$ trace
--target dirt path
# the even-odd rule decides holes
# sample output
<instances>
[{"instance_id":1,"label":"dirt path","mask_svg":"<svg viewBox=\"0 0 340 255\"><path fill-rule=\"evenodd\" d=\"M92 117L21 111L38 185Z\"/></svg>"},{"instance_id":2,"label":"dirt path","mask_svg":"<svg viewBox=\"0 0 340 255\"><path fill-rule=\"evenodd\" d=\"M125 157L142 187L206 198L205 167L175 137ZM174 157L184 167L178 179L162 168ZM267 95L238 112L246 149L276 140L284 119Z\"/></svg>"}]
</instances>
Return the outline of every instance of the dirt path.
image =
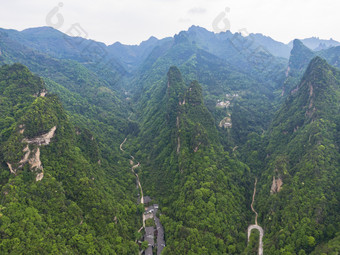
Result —
<instances>
[{"instance_id":1,"label":"dirt path","mask_svg":"<svg viewBox=\"0 0 340 255\"><path fill-rule=\"evenodd\" d=\"M132 165L131 169L132 173L136 176L137 183L140 190L141 202L143 205L144 203L144 198L142 186L140 182L140 180L138 174L133 170L136 168L140 166L140 162L136 163L138 164L133 165L134 163L134 156L130 155L131 158L130 163ZM120 150L123 152L125 152L123 148L122 147L126 141L127 139L126 137L123 142L120 145ZM143 213L143 225L138 232L140 232L142 228L145 228L145 216Z\"/></svg>"},{"instance_id":2,"label":"dirt path","mask_svg":"<svg viewBox=\"0 0 340 255\"><path fill-rule=\"evenodd\" d=\"M122 147L123 146L127 139L126 137L124 140L120 145L120 150L123 152L125 152Z\"/></svg>"},{"instance_id":3,"label":"dirt path","mask_svg":"<svg viewBox=\"0 0 340 255\"><path fill-rule=\"evenodd\" d=\"M254 189L251 206L252 211L255 213L255 225L249 225L248 228L248 244L250 238L251 232L253 229L257 229L258 230L260 234L259 239L259 244L258 255L263 255L263 241L262 243L264 233L263 228L260 226L259 226L257 222L258 214L255 210L253 206L255 198L256 191L257 179L258 178L255 178Z\"/></svg>"},{"instance_id":4,"label":"dirt path","mask_svg":"<svg viewBox=\"0 0 340 255\"><path fill-rule=\"evenodd\" d=\"M142 186L141 186L138 174L136 173L135 172L136 179L137 177L137 182L140 189L141 195L141 204L144 204L144 199ZM135 165L136 167L140 165L138 162L138 165Z\"/></svg>"},{"instance_id":5,"label":"dirt path","mask_svg":"<svg viewBox=\"0 0 340 255\"><path fill-rule=\"evenodd\" d=\"M252 199L251 208L253 212L254 212L256 216L255 217L255 225L259 225L257 223L258 214L255 210L253 206L256 192L257 178L255 178L254 190Z\"/></svg>"},{"instance_id":6,"label":"dirt path","mask_svg":"<svg viewBox=\"0 0 340 255\"><path fill-rule=\"evenodd\" d=\"M144 204L144 198L142 186L140 182L139 175L133 170L141 165L140 164L138 161L138 164L134 165L132 164L134 164L133 160L130 160L130 164L133 165L131 168L132 173L136 176L137 183L140 190L140 194L141 200L140 199L141 204ZM145 222L144 213L143 216L143 227L145 227ZM131 157L134 159L132 155Z\"/></svg>"},{"instance_id":7,"label":"dirt path","mask_svg":"<svg viewBox=\"0 0 340 255\"><path fill-rule=\"evenodd\" d=\"M164 247L165 247L164 234L164 229L160 222L160 220L156 217L156 213L154 211L154 218L158 233L157 236L157 254L160 254ZM135 172L135 169L141 165L139 161L136 165L134 161L135 160L134 156L130 155L131 159L129 161L131 166L131 170L134 175L136 176L137 184L139 188L140 192L140 203L144 205L144 197L142 185L141 185L138 173ZM143 212L142 219L143 224L138 231L139 232L146 228L145 221L146 223L146 216ZM126 137L123 142L120 145L120 151L125 152L122 146L123 146L127 139ZM144 253L143 249L141 252L140 250L140 254ZM135 240L136 243L139 240Z\"/></svg>"}]
</instances>

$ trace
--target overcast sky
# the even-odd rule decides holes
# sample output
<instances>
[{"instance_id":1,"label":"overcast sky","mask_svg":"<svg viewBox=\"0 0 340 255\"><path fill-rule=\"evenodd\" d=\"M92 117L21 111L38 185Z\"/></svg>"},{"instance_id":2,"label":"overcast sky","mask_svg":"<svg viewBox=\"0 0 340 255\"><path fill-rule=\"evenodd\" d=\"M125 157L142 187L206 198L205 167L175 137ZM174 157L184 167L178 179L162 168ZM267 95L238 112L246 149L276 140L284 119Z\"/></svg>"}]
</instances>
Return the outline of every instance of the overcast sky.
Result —
<instances>
[{"instance_id":1,"label":"overcast sky","mask_svg":"<svg viewBox=\"0 0 340 255\"><path fill-rule=\"evenodd\" d=\"M21 30L31 27L51 25L63 32L68 31L74 23L79 24L77 31L89 38L109 44L119 41L126 44L138 44L152 36L159 38L172 36L182 30L186 30L192 25L198 25L215 32L229 28L233 33L245 28L248 32L257 33L262 33L275 39L286 43L295 38L304 38L314 36L324 39L332 38L340 42L340 17L339 13L340 7L340 0L206 0L63 0L59 1L43 0L0 0L0 27Z\"/></svg>"}]
</instances>

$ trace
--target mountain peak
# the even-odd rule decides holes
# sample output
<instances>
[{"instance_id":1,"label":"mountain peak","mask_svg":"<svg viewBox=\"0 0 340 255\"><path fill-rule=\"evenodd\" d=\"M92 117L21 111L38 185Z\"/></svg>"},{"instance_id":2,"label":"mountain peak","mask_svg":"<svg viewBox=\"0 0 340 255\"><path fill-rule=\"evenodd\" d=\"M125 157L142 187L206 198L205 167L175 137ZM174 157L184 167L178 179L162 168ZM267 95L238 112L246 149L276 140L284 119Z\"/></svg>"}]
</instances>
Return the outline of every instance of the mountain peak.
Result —
<instances>
[{"instance_id":1,"label":"mountain peak","mask_svg":"<svg viewBox=\"0 0 340 255\"><path fill-rule=\"evenodd\" d=\"M317 56L313 58L310 62L304 75L301 81L299 88L298 96L300 103L306 111L306 116L310 117L315 116L328 116L330 112L335 112L334 107L336 108L336 103L337 99L335 98L338 90L339 90L339 83L338 81L339 73L336 69L331 66L322 58Z\"/></svg>"},{"instance_id":2,"label":"mountain peak","mask_svg":"<svg viewBox=\"0 0 340 255\"><path fill-rule=\"evenodd\" d=\"M340 90L340 81L339 83L340 72L328 64L325 60L318 56L316 56L310 61L306 70L297 88L293 91L291 96L286 101L284 105L281 109L277 119L273 121L277 127L280 126L281 132L285 134L290 133L294 133L298 129L318 119L330 119L338 115L339 103L338 94Z\"/></svg>"},{"instance_id":3,"label":"mountain peak","mask_svg":"<svg viewBox=\"0 0 340 255\"><path fill-rule=\"evenodd\" d=\"M21 31L22 33L27 34L35 35L39 34L52 33L58 35L63 35L63 33L58 30L53 28L54 27L45 26L41 26L43 27L37 27L25 29Z\"/></svg>"},{"instance_id":4,"label":"mountain peak","mask_svg":"<svg viewBox=\"0 0 340 255\"><path fill-rule=\"evenodd\" d=\"M174 40L175 44L178 44L185 43L189 42L188 36L185 31L181 31L180 33L174 36Z\"/></svg>"},{"instance_id":5,"label":"mountain peak","mask_svg":"<svg viewBox=\"0 0 340 255\"><path fill-rule=\"evenodd\" d=\"M315 57L311 60L307 69L307 74L309 70L314 69L328 68L329 69L330 67L326 61L322 58L318 56Z\"/></svg>"},{"instance_id":6,"label":"mountain peak","mask_svg":"<svg viewBox=\"0 0 340 255\"><path fill-rule=\"evenodd\" d=\"M139 45L140 46L145 46L145 47L149 46L154 45L159 41L156 37L152 36L150 38L146 40L141 42Z\"/></svg>"},{"instance_id":7,"label":"mountain peak","mask_svg":"<svg viewBox=\"0 0 340 255\"><path fill-rule=\"evenodd\" d=\"M314 55L313 51L303 44L300 40L296 39L293 42L293 47L291 51L291 55L289 61L289 65L290 69L294 69L298 71L301 71L308 64L310 60Z\"/></svg>"},{"instance_id":8,"label":"mountain peak","mask_svg":"<svg viewBox=\"0 0 340 255\"><path fill-rule=\"evenodd\" d=\"M311 84L315 87L329 87L331 86L333 82L333 78L332 77L337 74L335 74L336 72L334 68L327 63L327 61L322 58L318 56L315 56L310 62L302 79L301 85L302 84Z\"/></svg>"},{"instance_id":9,"label":"mountain peak","mask_svg":"<svg viewBox=\"0 0 340 255\"><path fill-rule=\"evenodd\" d=\"M299 47L300 47L304 46L305 48L304 44L298 39L294 39L293 42L293 48L296 47L294 48Z\"/></svg>"},{"instance_id":10,"label":"mountain peak","mask_svg":"<svg viewBox=\"0 0 340 255\"><path fill-rule=\"evenodd\" d=\"M0 90L5 89L8 94L16 95L20 94L21 95L39 95L41 90L42 91L45 89L43 80L39 77L31 73L29 69L25 66L19 63L17 63L10 65L5 65L1 66L0 71L0 80L4 80L9 79L12 85L6 88L0 86ZM15 101L17 97L11 99ZM10 79L7 77L11 77Z\"/></svg>"},{"instance_id":11,"label":"mountain peak","mask_svg":"<svg viewBox=\"0 0 340 255\"><path fill-rule=\"evenodd\" d=\"M169 86L171 86L171 84L178 82L182 82L182 76L180 70L175 66L171 66L169 69L168 73L167 74L168 79L169 83L168 87Z\"/></svg>"},{"instance_id":12,"label":"mountain peak","mask_svg":"<svg viewBox=\"0 0 340 255\"><path fill-rule=\"evenodd\" d=\"M193 25L188 29L189 33L191 31L201 31L208 32L208 30L202 27L194 25Z\"/></svg>"},{"instance_id":13,"label":"mountain peak","mask_svg":"<svg viewBox=\"0 0 340 255\"><path fill-rule=\"evenodd\" d=\"M158 39L154 36L150 36L150 38L146 41L157 41Z\"/></svg>"},{"instance_id":14,"label":"mountain peak","mask_svg":"<svg viewBox=\"0 0 340 255\"><path fill-rule=\"evenodd\" d=\"M311 52L313 51L305 45L302 41L298 39L294 39L293 43L293 47L292 50L301 50Z\"/></svg>"}]
</instances>

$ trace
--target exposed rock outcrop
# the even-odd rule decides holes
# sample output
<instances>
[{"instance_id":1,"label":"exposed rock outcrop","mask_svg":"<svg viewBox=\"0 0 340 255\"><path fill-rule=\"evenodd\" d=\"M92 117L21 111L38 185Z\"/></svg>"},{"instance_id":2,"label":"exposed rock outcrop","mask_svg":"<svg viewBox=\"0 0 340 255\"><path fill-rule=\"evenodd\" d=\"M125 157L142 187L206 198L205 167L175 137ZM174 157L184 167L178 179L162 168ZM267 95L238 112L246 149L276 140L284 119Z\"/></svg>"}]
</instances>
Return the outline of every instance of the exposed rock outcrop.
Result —
<instances>
[{"instance_id":1,"label":"exposed rock outcrop","mask_svg":"<svg viewBox=\"0 0 340 255\"><path fill-rule=\"evenodd\" d=\"M13 169L11 164L7 162L8 168L9 166L10 171L12 174L16 174L16 171Z\"/></svg>"},{"instance_id":2,"label":"exposed rock outcrop","mask_svg":"<svg viewBox=\"0 0 340 255\"><path fill-rule=\"evenodd\" d=\"M22 134L23 134L25 130L25 126L26 125L23 124L19 125L19 133Z\"/></svg>"},{"instance_id":3,"label":"exposed rock outcrop","mask_svg":"<svg viewBox=\"0 0 340 255\"><path fill-rule=\"evenodd\" d=\"M36 182L42 180L44 175L42 163L40 159L40 146L43 145L47 145L50 143L52 138L54 137L55 133L57 127L55 126L51 128L51 129L48 133L41 135L41 136L30 139L26 138L22 140L22 143L26 143L27 144L25 148L23 150L25 153L24 157L19 161L19 167L17 168L22 168L27 162L30 166L31 171L33 171L37 172L36 178ZM16 174L17 169L13 169L15 168L9 163L7 163L8 166L12 174ZM36 148L31 151L30 146L30 144L34 144ZM20 125L19 128L23 128L23 125Z\"/></svg>"},{"instance_id":4,"label":"exposed rock outcrop","mask_svg":"<svg viewBox=\"0 0 340 255\"><path fill-rule=\"evenodd\" d=\"M38 147L35 151L33 155L29 160L30 168L33 169L35 168L37 170L42 170L43 168L42 169L42 164L40 158L40 148Z\"/></svg>"},{"instance_id":5,"label":"exposed rock outcrop","mask_svg":"<svg viewBox=\"0 0 340 255\"><path fill-rule=\"evenodd\" d=\"M47 93L47 89L46 91L45 89L41 91L36 93L37 94L32 95L35 97L45 97Z\"/></svg>"},{"instance_id":6,"label":"exposed rock outcrop","mask_svg":"<svg viewBox=\"0 0 340 255\"><path fill-rule=\"evenodd\" d=\"M54 137L55 132L57 127L55 126L51 128L51 130L47 133L42 135L31 139L25 138L22 142L30 144L44 145L48 145L53 137Z\"/></svg>"},{"instance_id":7,"label":"exposed rock outcrop","mask_svg":"<svg viewBox=\"0 0 340 255\"><path fill-rule=\"evenodd\" d=\"M275 176L273 176L273 180L270 192L272 194L278 193L280 191L283 184L283 183L281 178L276 179Z\"/></svg>"},{"instance_id":8,"label":"exposed rock outcrop","mask_svg":"<svg viewBox=\"0 0 340 255\"><path fill-rule=\"evenodd\" d=\"M18 167L21 167L26 163L28 162L30 153L31 152L29 148L29 145L27 145L23 150L23 152L25 152L24 158L19 162L20 166Z\"/></svg>"},{"instance_id":9,"label":"exposed rock outcrop","mask_svg":"<svg viewBox=\"0 0 340 255\"><path fill-rule=\"evenodd\" d=\"M177 151L176 149L177 153L177 155L180 151L180 145L181 147L180 142L180 138L178 135L177 147Z\"/></svg>"}]
</instances>

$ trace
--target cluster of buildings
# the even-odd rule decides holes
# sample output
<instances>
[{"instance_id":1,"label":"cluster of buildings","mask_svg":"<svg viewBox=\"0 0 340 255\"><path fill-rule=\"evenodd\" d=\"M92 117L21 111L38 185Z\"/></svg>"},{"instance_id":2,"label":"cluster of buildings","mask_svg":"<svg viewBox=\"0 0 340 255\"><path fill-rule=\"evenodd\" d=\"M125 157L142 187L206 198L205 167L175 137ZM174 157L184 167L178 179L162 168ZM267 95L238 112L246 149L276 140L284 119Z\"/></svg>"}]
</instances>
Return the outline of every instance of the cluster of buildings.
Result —
<instances>
[{"instance_id":1,"label":"cluster of buildings","mask_svg":"<svg viewBox=\"0 0 340 255\"><path fill-rule=\"evenodd\" d=\"M149 219L153 219L155 223L151 226L146 226L145 229L144 241L148 241L148 247L144 252L145 255L153 255L153 250L156 246L157 248L157 255L161 254L162 251L165 246L164 233L164 229L162 225L161 224L160 220L157 216L157 213L159 208L158 204L155 204L145 207L144 217L145 221ZM151 199L147 196L144 197L144 203L148 205L151 201ZM156 238L156 243L155 241Z\"/></svg>"}]
</instances>

